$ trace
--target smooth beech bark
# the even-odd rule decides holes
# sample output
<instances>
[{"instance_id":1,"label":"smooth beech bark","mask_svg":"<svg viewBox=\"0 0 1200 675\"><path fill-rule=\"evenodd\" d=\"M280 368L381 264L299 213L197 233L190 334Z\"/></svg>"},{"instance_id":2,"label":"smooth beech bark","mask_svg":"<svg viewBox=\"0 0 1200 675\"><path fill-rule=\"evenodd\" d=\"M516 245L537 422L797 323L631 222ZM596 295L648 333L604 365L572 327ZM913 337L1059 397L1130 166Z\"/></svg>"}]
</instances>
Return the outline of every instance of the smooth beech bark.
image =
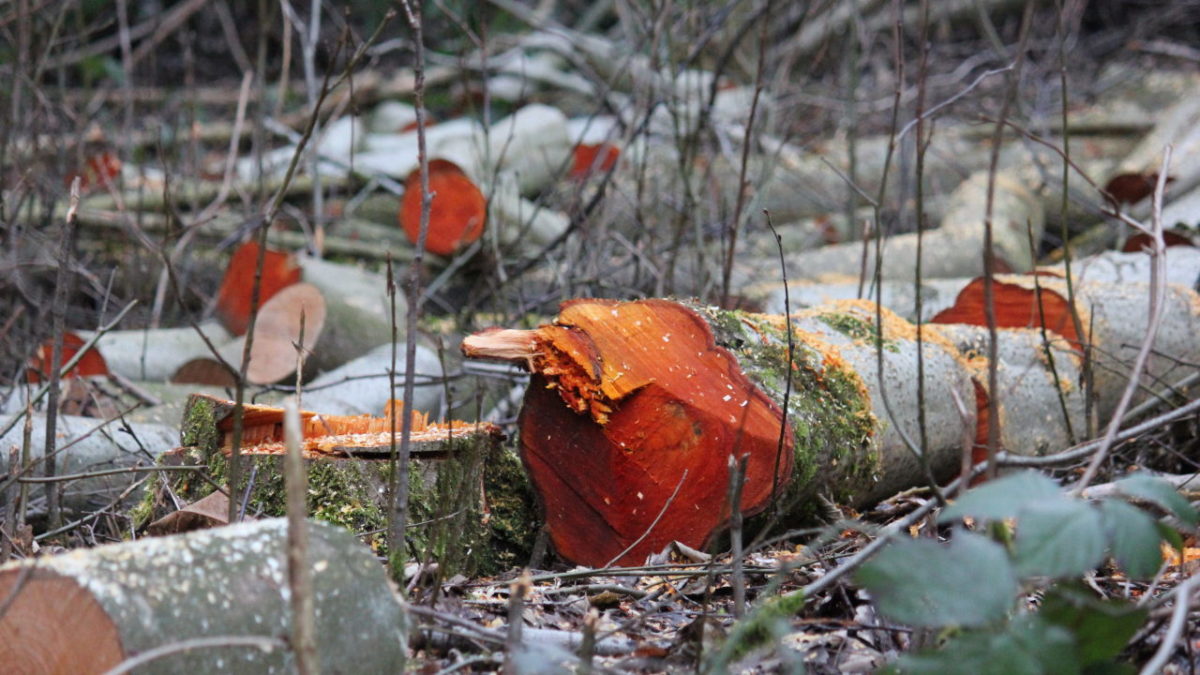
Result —
<instances>
[{"instance_id":1,"label":"smooth beech bark","mask_svg":"<svg viewBox=\"0 0 1200 675\"><path fill-rule=\"evenodd\" d=\"M210 638L217 644L178 652L137 669L138 673L222 672L227 673L294 672L294 655L279 638L290 634L293 619L289 606L285 556L287 525L282 518L165 537L146 539L28 560L0 567L0 599L15 598L0 619L0 660L6 672L99 673L137 654L183 641ZM353 664L357 672L402 671L406 636L403 610L392 592L384 572L370 551L342 529L309 521L309 556L316 618L317 651L327 671ZM274 649L224 643L254 635L277 645Z\"/></svg>"}]
</instances>

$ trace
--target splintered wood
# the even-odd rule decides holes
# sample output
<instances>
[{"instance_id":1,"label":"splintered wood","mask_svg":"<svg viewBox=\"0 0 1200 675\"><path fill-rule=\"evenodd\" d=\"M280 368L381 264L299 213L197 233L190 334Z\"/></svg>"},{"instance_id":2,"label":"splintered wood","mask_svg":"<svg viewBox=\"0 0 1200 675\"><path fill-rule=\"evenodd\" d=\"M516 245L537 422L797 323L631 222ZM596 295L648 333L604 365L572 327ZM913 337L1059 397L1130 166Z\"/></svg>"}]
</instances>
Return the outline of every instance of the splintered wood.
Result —
<instances>
[{"instance_id":1,"label":"splintered wood","mask_svg":"<svg viewBox=\"0 0 1200 675\"><path fill-rule=\"evenodd\" d=\"M394 421L391 413L393 406L388 405L380 417L365 415L324 415L311 411L300 411L303 436L302 449L309 458L325 456L358 457L387 457L400 442L402 420L398 414ZM204 438L217 433L217 448L227 455L231 453L234 402L200 394L191 396L184 417L185 435ZM410 440L413 454L438 454L445 451L445 441L482 436L501 437L500 429L494 424L457 421L430 423L427 414L416 411L413 415L412 431ZM281 455L285 453L283 438L283 408L263 405L245 404L243 416L242 455ZM394 408L399 413L402 409L401 401L394 401Z\"/></svg>"}]
</instances>

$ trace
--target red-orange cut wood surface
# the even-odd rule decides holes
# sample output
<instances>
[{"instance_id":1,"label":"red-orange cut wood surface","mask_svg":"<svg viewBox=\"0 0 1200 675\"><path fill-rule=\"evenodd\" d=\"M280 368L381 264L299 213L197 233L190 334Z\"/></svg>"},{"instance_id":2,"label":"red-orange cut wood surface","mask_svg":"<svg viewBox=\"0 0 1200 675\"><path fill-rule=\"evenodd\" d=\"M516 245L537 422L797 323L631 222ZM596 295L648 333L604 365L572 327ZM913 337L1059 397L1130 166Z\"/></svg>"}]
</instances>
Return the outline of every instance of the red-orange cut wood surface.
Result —
<instances>
[{"instance_id":1,"label":"red-orange cut wood surface","mask_svg":"<svg viewBox=\"0 0 1200 675\"><path fill-rule=\"evenodd\" d=\"M544 503L550 537L561 556L584 565L637 564L675 539L699 548L728 521L728 457L749 456L741 510L748 515L764 509L771 497L776 475L789 477L792 469L791 433L780 452L781 409L746 377L733 354L715 344L709 324L693 310L673 302L654 300L621 303L603 300L583 300L564 304L555 325L537 330L538 351L520 420L522 457Z\"/></svg>"},{"instance_id":2,"label":"red-orange cut wood surface","mask_svg":"<svg viewBox=\"0 0 1200 675\"><path fill-rule=\"evenodd\" d=\"M1128 238L1122 248L1122 252L1130 253L1134 253L1152 249L1153 245L1152 238L1147 234L1139 231ZM1166 247L1179 246L1194 246L1193 241L1187 235L1167 230L1163 232L1164 243Z\"/></svg>"},{"instance_id":3,"label":"red-orange cut wood surface","mask_svg":"<svg viewBox=\"0 0 1200 675\"><path fill-rule=\"evenodd\" d=\"M573 154L573 163L569 175L576 179L584 178L593 173L603 173L609 171L615 164L619 157L620 151L615 145L604 143L595 144L580 144L575 147Z\"/></svg>"},{"instance_id":4,"label":"red-orange cut wood surface","mask_svg":"<svg viewBox=\"0 0 1200 675\"><path fill-rule=\"evenodd\" d=\"M53 339L48 339L37 349L26 370L28 382L36 384L50 378L51 370L49 366L52 357ZM83 377L97 375L107 375L109 371L103 356L94 348L89 348L77 364L67 373L65 377ZM63 335L63 348L59 367L73 358L86 342L74 333L68 332Z\"/></svg>"},{"instance_id":5,"label":"red-orange cut wood surface","mask_svg":"<svg viewBox=\"0 0 1200 675\"><path fill-rule=\"evenodd\" d=\"M1000 328L1026 328L1043 327L1041 316L1045 316L1044 327L1062 336L1075 345L1080 345L1080 339L1068 300L1055 291L1042 288L1040 294L1041 301L1039 306L1039 294L1034 289L996 279L993 285L996 326ZM977 278L969 283L959 294L953 306L942 311L932 319L932 323L960 323L981 326L988 325L985 311L984 278Z\"/></svg>"},{"instance_id":6,"label":"red-orange cut wood surface","mask_svg":"<svg viewBox=\"0 0 1200 675\"><path fill-rule=\"evenodd\" d=\"M426 238L426 250L442 256L450 256L476 240L482 235L486 221L486 199L474 182L454 162L435 158L429 162L429 190L434 195L431 201L428 232ZM416 243L419 235L421 216L421 189L420 170L416 169L407 176L399 217L399 221L410 241Z\"/></svg>"},{"instance_id":7,"label":"red-orange cut wood surface","mask_svg":"<svg viewBox=\"0 0 1200 675\"><path fill-rule=\"evenodd\" d=\"M251 307L251 299L259 250L258 242L248 241L240 246L232 256L218 293L216 316L232 335L244 335L248 329ZM300 281L302 272L291 253L268 248L265 253L260 289L259 307L281 290Z\"/></svg>"}]
</instances>

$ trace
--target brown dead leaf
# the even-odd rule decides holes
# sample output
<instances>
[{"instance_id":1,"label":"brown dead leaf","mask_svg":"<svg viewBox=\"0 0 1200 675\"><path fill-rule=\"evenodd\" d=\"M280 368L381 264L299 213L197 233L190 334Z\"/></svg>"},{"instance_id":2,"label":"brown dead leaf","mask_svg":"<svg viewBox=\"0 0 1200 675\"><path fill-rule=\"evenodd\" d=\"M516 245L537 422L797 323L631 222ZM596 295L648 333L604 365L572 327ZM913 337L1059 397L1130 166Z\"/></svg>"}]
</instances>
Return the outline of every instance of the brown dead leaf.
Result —
<instances>
[{"instance_id":1,"label":"brown dead leaf","mask_svg":"<svg viewBox=\"0 0 1200 675\"><path fill-rule=\"evenodd\" d=\"M220 526L228 524L229 499L225 493L217 491L153 522L146 529L151 536L161 536Z\"/></svg>"}]
</instances>

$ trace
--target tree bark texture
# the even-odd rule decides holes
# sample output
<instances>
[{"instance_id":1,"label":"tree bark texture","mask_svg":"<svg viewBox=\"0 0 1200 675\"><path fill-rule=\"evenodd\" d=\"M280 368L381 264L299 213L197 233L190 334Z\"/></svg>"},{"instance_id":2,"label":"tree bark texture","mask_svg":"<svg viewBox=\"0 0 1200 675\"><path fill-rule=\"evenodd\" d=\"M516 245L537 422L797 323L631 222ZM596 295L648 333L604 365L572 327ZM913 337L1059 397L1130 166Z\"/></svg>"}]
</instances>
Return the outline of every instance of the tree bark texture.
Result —
<instances>
[{"instance_id":1,"label":"tree bark texture","mask_svg":"<svg viewBox=\"0 0 1200 675\"><path fill-rule=\"evenodd\" d=\"M191 639L224 636L277 638L291 634L292 615L289 609L286 554L287 523L280 518L167 537L143 539L0 566L0 598L16 597L0 620L0 659L6 673L100 673L144 651ZM316 611L317 652L327 673L351 664L356 672L397 672L404 669L406 631L404 615L383 570L370 551L342 529L309 521L309 563ZM228 645L194 649L155 660L137 669L137 673L291 673L295 669L293 652L285 646L268 651Z\"/></svg>"}]
</instances>

